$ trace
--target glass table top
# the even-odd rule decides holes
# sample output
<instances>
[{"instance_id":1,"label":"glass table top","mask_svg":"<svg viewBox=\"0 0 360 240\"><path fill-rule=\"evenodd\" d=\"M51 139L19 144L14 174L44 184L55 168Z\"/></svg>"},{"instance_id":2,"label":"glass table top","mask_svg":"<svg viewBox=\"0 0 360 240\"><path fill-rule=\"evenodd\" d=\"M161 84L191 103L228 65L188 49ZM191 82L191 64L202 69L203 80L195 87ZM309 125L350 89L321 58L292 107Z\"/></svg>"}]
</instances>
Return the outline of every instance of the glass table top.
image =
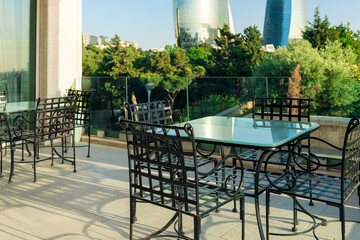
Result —
<instances>
[{"instance_id":1,"label":"glass table top","mask_svg":"<svg viewBox=\"0 0 360 240\"><path fill-rule=\"evenodd\" d=\"M319 124L310 122L296 122L272 120L266 120L247 118L232 117L214 116L210 116L174 125L182 126L186 123L190 123L194 130L194 136L197 141L201 141L217 143L224 143L236 145L254 146L261 147L276 147L280 146L320 127Z\"/></svg>"},{"instance_id":2,"label":"glass table top","mask_svg":"<svg viewBox=\"0 0 360 240\"><path fill-rule=\"evenodd\" d=\"M35 101L26 101L22 102L17 102L0 104L0 114L9 113L23 112L27 111L31 111L36 110L36 106L37 102Z\"/></svg>"}]
</instances>

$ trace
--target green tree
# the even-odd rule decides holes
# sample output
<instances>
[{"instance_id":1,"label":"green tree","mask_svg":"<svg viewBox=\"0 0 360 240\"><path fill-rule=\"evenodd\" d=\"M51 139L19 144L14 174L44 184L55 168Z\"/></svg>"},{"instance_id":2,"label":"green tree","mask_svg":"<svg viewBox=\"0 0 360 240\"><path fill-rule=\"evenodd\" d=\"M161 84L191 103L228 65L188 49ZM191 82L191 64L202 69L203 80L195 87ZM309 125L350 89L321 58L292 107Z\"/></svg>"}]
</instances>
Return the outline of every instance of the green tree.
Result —
<instances>
[{"instance_id":1,"label":"green tree","mask_svg":"<svg viewBox=\"0 0 360 240\"><path fill-rule=\"evenodd\" d=\"M203 76L205 73L205 68L201 66L194 66L189 63L191 61L187 55L185 50L181 48L176 48L171 54L167 51L163 51L155 53L151 53L148 57L151 68L146 72L141 72L142 79L155 79L156 81L154 83L156 87L158 84L166 91L169 98L172 106L173 106L174 102L180 91L186 87L186 81L191 82L191 77Z\"/></svg>"},{"instance_id":2,"label":"green tree","mask_svg":"<svg viewBox=\"0 0 360 240\"><path fill-rule=\"evenodd\" d=\"M340 33L339 29L333 26L330 26L330 22L327 16L323 19L320 17L320 13L318 8L315 9L313 24L309 22L309 26L306 26L304 31L303 32L303 38L304 40L308 40L312 45L315 48L321 49L325 46L327 41L334 41L338 39L339 39L339 35Z\"/></svg>"},{"instance_id":3,"label":"green tree","mask_svg":"<svg viewBox=\"0 0 360 240\"><path fill-rule=\"evenodd\" d=\"M244 33L242 36L243 41L242 46L242 47L245 52L247 56L245 60L246 62L246 67L252 72L257 64L258 64L262 61L265 56L265 53L262 48L262 44L263 38L260 32L257 27L258 26L249 26L248 28L244 29Z\"/></svg>"},{"instance_id":4,"label":"green tree","mask_svg":"<svg viewBox=\"0 0 360 240\"><path fill-rule=\"evenodd\" d=\"M139 72L134 66L134 62L140 58L140 52L136 48L132 46L126 47L122 47L119 36L115 34L115 37L111 39L111 44L108 44L108 47L104 49L104 56L102 64L102 74L113 77L135 77L139 76Z\"/></svg>"},{"instance_id":5,"label":"green tree","mask_svg":"<svg viewBox=\"0 0 360 240\"><path fill-rule=\"evenodd\" d=\"M350 25L349 22L346 26L342 24L340 24L337 28L339 31L339 40L344 48L351 48L353 52L357 55L357 60L360 61L360 32L355 33L350 29Z\"/></svg>"},{"instance_id":6,"label":"green tree","mask_svg":"<svg viewBox=\"0 0 360 240\"><path fill-rule=\"evenodd\" d=\"M82 58L82 76L95 76L99 74L99 70L101 62L103 61L103 51L92 44L90 44L85 48L83 49Z\"/></svg>"},{"instance_id":7,"label":"green tree","mask_svg":"<svg viewBox=\"0 0 360 240\"><path fill-rule=\"evenodd\" d=\"M264 55L261 44L262 38L260 33L256 26L251 26L245 29L243 34L232 34L228 25L224 25L224 29L220 29L220 36L215 41L218 47L212 50L212 64L208 70L211 76L250 76L252 71L256 64L260 62L263 59Z\"/></svg>"},{"instance_id":8,"label":"green tree","mask_svg":"<svg viewBox=\"0 0 360 240\"><path fill-rule=\"evenodd\" d=\"M186 53L190 60L190 64L191 64L194 66L202 66L205 68L207 68L210 61L211 56L211 52L212 48L210 44L211 43L203 43L199 45L201 46L190 48Z\"/></svg>"},{"instance_id":9,"label":"green tree","mask_svg":"<svg viewBox=\"0 0 360 240\"><path fill-rule=\"evenodd\" d=\"M359 82L353 80L350 66L355 62L356 56L350 49L344 49L339 41L332 42L327 40L323 49L313 48L307 40L291 42L286 48L280 48L275 52L265 57L264 61L257 66L255 72L255 76L264 76L271 77L279 76L286 77L290 76L294 68L298 65L300 66L300 72L302 90L302 94L306 97L310 97L315 99L313 106L318 114L343 115L351 114L352 109L351 105L359 99Z\"/></svg>"}]
</instances>

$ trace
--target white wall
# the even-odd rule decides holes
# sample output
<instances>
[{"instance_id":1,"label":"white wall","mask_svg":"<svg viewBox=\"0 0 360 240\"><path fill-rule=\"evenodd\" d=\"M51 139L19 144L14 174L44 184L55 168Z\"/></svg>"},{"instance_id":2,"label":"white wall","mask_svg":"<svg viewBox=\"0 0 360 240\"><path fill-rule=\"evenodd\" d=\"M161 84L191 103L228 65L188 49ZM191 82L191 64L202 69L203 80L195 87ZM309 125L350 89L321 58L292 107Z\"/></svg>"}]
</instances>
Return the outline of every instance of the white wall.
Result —
<instances>
[{"instance_id":1,"label":"white wall","mask_svg":"<svg viewBox=\"0 0 360 240\"><path fill-rule=\"evenodd\" d=\"M38 46L37 53L38 60L37 73L37 97L53 97L65 95L65 90L71 87L80 89L81 85L82 67L82 0L38 0Z\"/></svg>"}]
</instances>

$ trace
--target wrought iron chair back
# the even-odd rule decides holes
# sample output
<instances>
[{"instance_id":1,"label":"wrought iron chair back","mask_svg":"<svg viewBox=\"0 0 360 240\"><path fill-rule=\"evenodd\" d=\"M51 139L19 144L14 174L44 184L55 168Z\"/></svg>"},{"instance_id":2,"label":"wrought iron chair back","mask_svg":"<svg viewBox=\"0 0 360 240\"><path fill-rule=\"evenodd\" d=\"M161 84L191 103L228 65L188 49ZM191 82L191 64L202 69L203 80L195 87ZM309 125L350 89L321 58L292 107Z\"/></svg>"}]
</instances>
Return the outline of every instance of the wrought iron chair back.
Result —
<instances>
[{"instance_id":1,"label":"wrought iron chair back","mask_svg":"<svg viewBox=\"0 0 360 240\"><path fill-rule=\"evenodd\" d=\"M147 103L143 103L133 104L125 103L125 107L127 110L131 120L145 122L155 124L168 125L173 123L172 112L172 110L169 101L163 100L159 100L161 101L155 101Z\"/></svg>"},{"instance_id":2,"label":"wrought iron chair back","mask_svg":"<svg viewBox=\"0 0 360 240\"><path fill-rule=\"evenodd\" d=\"M152 202L178 211L183 206L185 211L189 211L189 208L195 208L198 198L196 189L197 185L197 161L185 161L186 157L195 159L195 151L184 151L184 145L186 141L194 147L194 139L192 126L188 124L182 127L151 125L144 123L124 120L120 120L121 125L125 129L127 138L130 181L130 187L131 195L146 201ZM168 135L169 131L173 132L175 136ZM193 197L192 201L189 196Z\"/></svg>"},{"instance_id":3,"label":"wrought iron chair back","mask_svg":"<svg viewBox=\"0 0 360 240\"><path fill-rule=\"evenodd\" d=\"M257 98L255 95L252 100L253 102L253 110L252 114L253 118L259 117L262 119L278 120L299 121L310 121L310 114L312 98Z\"/></svg>"},{"instance_id":4,"label":"wrought iron chair back","mask_svg":"<svg viewBox=\"0 0 360 240\"><path fill-rule=\"evenodd\" d=\"M162 207L176 211L175 216L160 230L153 234L148 238L153 238L168 228L178 218L178 225L177 236L182 238L189 239L182 234L182 218L181 214L186 214L194 217L194 239L199 239L200 231L200 220L212 211L229 202L242 198L243 196L241 185L244 178L244 170L241 160L234 156L233 157L239 159L240 167L225 164L226 159L221 160L217 165L208 172L199 172L201 166L197 160L193 128L189 123L182 127L158 125L124 119L120 118L120 125L125 129L127 141L130 193L130 239L132 239L132 225L135 220L135 206L137 201L152 203ZM242 220L245 212L241 211ZM242 210L243 206L244 201L242 201Z\"/></svg>"},{"instance_id":5,"label":"wrought iron chair back","mask_svg":"<svg viewBox=\"0 0 360 240\"><path fill-rule=\"evenodd\" d=\"M68 96L72 96L73 95L77 96L76 102L75 105L75 122L76 126L79 126L86 127L90 125L91 107L92 103L92 99L95 93L95 90L81 90L69 89L68 92Z\"/></svg>"},{"instance_id":6,"label":"wrought iron chair back","mask_svg":"<svg viewBox=\"0 0 360 240\"><path fill-rule=\"evenodd\" d=\"M73 135L74 134L75 120L75 107L76 95L71 96L54 98L37 99L37 103L35 121L35 142L51 140Z\"/></svg>"},{"instance_id":7,"label":"wrought iron chair back","mask_svg":"<svg viewBox=\"0 0 360 240\"><path fill-rule=\"evenodd\" d=\"M360 124L358 118L353 118L349 123L346 132L343 148L341 166L341 175L342 187L341 187L343 199L341 201L346 202L352 194L360 185L360 172L359 168L360 162Z\"/></svg>"}]
</instances>

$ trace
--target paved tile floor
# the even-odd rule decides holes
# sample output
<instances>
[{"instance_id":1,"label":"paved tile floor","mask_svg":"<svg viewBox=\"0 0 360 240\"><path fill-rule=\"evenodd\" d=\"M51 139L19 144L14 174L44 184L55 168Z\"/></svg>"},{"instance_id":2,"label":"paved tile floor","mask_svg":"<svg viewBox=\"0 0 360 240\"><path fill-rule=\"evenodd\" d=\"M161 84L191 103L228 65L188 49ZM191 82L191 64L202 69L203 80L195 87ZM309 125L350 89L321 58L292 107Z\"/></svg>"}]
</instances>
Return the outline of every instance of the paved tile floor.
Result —
<instances>
[{"instance_id":1,"label":"paved tile floor","mask_svg":"<svg viewBox=\"0 0 360 240\"><path fill-rule=\"evenodd\" d=\"M126 150L122 149L96 145L92 145L91 159L86 157L86 148L77 148L77 173L72 173L72 166L68 164L61 165L58 159L53 166L47 161L38 164L38 182L32 183L33 178L31 164L16 164L15 175L11 184L7 183L9 163L9 156L4 157L4 176L0 181L1 190L0 199L0 239L24 239L65 239L69 240L96 239L128 239L129 227L129 215L127 157ZM241 233L241 225L238 214L231 211L232 205L225 206L219 213L212 213L202 221L202 239L240 239ZM172 211L162 209L149 204L138 204L137 219L134 230L135 238L140 238L156 230L166 223L172 216ZM273 196L271 204L272 206L271 231L288 232L291 227L291 200L286 197ZM252 199L246 199L246 239L259 239ZM319 227L316 231L319 239L339 239L340 223L331 223L327 226ZM318 203L313 207L309 207L307 203L302 201L312 212L331 219L337 219L338 209ZM345 215L349 219L360 220L357 195L351 199ZM347 239L360 240L360 224L347 223ZM294 237L282 237L272 236L271 239L314 239L311 233ZM299 229L305 229L311 222L308 217L299 213L300 222ZM192 219L185 217L185 230L191 237L192 227ZM50 156L45 153L49 149L43 148L41 157ZM264 199L262 199L262 213L264 213Z\"/></svg>"}]
</instances>

